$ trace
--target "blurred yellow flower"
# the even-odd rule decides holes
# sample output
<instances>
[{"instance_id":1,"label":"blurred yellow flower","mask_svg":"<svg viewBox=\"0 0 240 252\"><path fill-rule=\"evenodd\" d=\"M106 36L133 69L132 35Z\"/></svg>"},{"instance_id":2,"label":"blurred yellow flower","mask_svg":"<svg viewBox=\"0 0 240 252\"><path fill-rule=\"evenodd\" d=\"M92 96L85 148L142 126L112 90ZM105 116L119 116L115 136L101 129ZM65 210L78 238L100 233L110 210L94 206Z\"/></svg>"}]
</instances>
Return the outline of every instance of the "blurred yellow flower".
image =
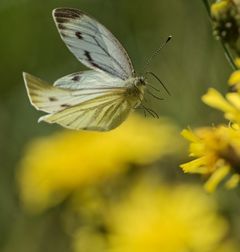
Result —
<instances>
[{"instance_id":1,"label":"blurred yellow flower","mask_svg":"<svg viewBox=\"0 0 240 252\"><path fill-rule=\"evenodd\" d=\"M240 26L240 5L239 0L219 0L217 1L211 5L211 13L213 24L214 35L215 35L217 39L221 39L223 42L228 44L239 56L240 52L240 34L239 30Z\"/></svg>"},{"instance_id":2,"label":"blurred yellow flower","mask_svg":"<svg viewBox=\"0 0 240 252\"><path fill-rule=\"evenodd\" d=\"M235 60L235 62L234 62L238 69L239 67L240 69L240 58L238 56ZM238 0L239 1L240 3L240 0Z\"/></svg>"},{"instance_id":3,"label":"blurred yellow flower","mask_svg":"<svg viewBox=\"0 0 240 252\"><path fill-rule=\"evenodd\" d=\"M211 5L211 12L212 16L216 19L220 19L222 15L226 15L225 14L228 10L230 2L229 0L220 0L222 1L217 1L217 2Z\"/></svg>"},{"instance_id":4,"label":"blurred yellow flower","mask_svg":"<svg viewBox=\"0 0 240 252\"><path fill-rule=\"evenodd\" d=\"M146 119L137 115L133 115L121 126L115 130L107 133L63 131L48 137L45 137L32 141L27 148L25 156L21 159L20 170L17 177L20 187L20 196L26 208L31 211L41 211L60 202L64 197L81 186L102 182L109 177L122 173L128 168L130 164L144 165L155 161L164 155L176 152L181 146L181 140L178 136L178 131L175 126L164 119L157 120L151 119Z\"/></svg>"},{"instance_id":5,"label":"blurred yellow flower","mask_svg":"<svg viewBox=\"0 0 240 252\"><path fill-rule=\"evenodd\" d=\"M228 82L231 88L231 91L236 91L240 93L240 70L236 70L238 71L234 71L231 75ZM240 60L239 58L235 61L237 66L240 67L239 64L240 64Z\"/></svg>"},{"instance_id":6,"label":"blurred yellow flower","mask_svg":"<svg viewBox=\"0 0 240 252\"><path fill-rule=\"evenodd\" d=\"M230 93L226 94L226 98L225 98L216 90L212 88L210 88L206 94L202 97L203 102L208 105L212 107L220 110L224 112L225 118L231 121L232 122L240 123L240 94L238 93Z\"/></svg>"},{"instance_id":7,"label":"blurred yellow flower","mask_svg":"<svg viewBox=\"0 0 240 252\"><path fill-rule=\"evenodd\" d=\"M237 186L239 182L239 175L240 171L239 167L240 163L240 130L237 125L233 125L233 127L228 127L219 125L221 126L215 127L211 127L201 128L193 132L190 130L183 130L182 134L185 138L191 142L189 150L190 156L196 158L192 161L181 165L181 167L185 172L190 173L194 173L205 174L210 176L208 180L205 184L205 189L211 192L215 190L216 186L224 179L229 175L227 182L225 184L227 188L233 188Z\"/></svg>"},{"instance_id":8,"label":"blurred yellow flower","mask_svg":"<svg viewBox=\"0 0 240 252\"><path fill-rule=\"evenodd\" d=\"M106 252L107 250L106 244L106 240L104 236L99 232L95 230L90 227L83 227L85 228L81 228L75 233L74 237L73 246L73 251L78 252Z\"/></svg>"},{"instance_id":9,"label":"blurred yellow flower","mask_svg":"<svg viewBox=\"0 0 240 252\"><path fill-rule=\"evenodd\" d=\"M90 232L84 228L79 228L75 235L74 252L88 252L92 251L105 252L157 252L161 251L166 252L181 252L185 251L198 252L213 252L219 247L228 230L228 223L217 213L215 202L198 187L191 185L156 185L152 180L146 181L134 184L130 192L122 200L118 201L111 205L106 213L106 233L96 232ZM230 252L235 250L225 250Z\"/></svg>"}]
</instances>

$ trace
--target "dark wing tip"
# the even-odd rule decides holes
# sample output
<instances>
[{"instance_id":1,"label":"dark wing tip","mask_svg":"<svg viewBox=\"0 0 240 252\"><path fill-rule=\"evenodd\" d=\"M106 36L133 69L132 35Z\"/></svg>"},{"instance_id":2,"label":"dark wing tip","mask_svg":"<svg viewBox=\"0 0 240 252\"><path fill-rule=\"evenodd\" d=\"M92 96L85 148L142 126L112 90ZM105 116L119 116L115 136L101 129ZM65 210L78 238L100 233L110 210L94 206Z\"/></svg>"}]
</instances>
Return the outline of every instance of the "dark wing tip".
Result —
<instances>
[{"instance_id":1,"label":"dark wing tip","mask_svg":"<svg viewBox=\"0 0 240 252\"><path fill-rule=\"evenodd\" d=\"M70 18L73 19L80 18L83 14L83 12L77 9L73 8L57 8L53 10L52 14L53 16L56 20L60 18L60 19L63 18L68 18L66 19Z\"/></svg>"}]
</instances>

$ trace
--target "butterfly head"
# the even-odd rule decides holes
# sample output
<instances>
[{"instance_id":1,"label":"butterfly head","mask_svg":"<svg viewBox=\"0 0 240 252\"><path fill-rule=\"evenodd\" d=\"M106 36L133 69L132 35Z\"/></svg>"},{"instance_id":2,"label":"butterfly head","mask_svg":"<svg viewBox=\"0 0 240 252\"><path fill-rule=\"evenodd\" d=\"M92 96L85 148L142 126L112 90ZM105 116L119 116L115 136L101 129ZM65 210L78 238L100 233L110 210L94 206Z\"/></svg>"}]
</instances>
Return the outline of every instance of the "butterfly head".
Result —
<instances>
[{"instance_id":1,"label":"butterfly head","mask_svg":"<svg viewBox=\"0 0 240 252\"><path fill-rule=\"evenodd\" d=\"M146 84L146 78L143 76L138 76L140 77L136 77L134 83L135 86L137 87L141 86L145 86Z\"/></svg>"}]
</instances>

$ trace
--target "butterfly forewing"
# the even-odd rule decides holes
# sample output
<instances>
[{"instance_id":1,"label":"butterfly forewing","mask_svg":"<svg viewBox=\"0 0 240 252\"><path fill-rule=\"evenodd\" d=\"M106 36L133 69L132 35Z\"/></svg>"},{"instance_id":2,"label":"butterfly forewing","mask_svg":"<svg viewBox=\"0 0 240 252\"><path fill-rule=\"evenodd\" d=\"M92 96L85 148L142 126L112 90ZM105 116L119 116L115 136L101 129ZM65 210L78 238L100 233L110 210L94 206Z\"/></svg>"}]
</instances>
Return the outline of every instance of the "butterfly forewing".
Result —
<instances>
[{"instance_id":1,"label":"butterfly forewing","mask_svg":"<svg viewBox=\"0 0 240 252\"><path fill-rule=\"evenodd\" d=\"M122 79L125 80L134 75L133 67L130 59L127 53L118 40L102 25L99 22L80 11L80 10L68 8L58 8L53 11L53 16L57 27L61 37L69 49L77 58L81 62L85 65L95 70L104 72Z\"/></svg>"}]
</instances>

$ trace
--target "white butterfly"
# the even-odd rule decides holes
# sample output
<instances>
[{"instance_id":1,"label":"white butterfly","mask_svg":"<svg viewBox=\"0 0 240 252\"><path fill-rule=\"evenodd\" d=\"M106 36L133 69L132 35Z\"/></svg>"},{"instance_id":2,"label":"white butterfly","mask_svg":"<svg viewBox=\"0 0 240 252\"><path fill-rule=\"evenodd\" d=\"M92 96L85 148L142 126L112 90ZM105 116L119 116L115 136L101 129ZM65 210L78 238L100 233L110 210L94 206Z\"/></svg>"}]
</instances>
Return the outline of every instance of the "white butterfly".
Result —
<instances>
[{"instance_id":1,"label":"white butterfly","mask_svg":"<svg viewBox=\"0 0 240 252\"><path fill-rule=\"evenodd\" d=\"M144 77L136 76L130 59L126 51L115 37L101 24L78 9L66 8L58 8L53 11L53 17L61 37L69 49L76 57L81 62L92 70L74 73L61 78L51 85L27 73L23 73L25 83L31 104L37 109L50 114L41 117L38 121L45 121L49 123L57 123L67 128L102 131L107 131L116 128L126 119L130 112L140 104L143 98L146 81Z\"/></svg>"}]
</instances>

